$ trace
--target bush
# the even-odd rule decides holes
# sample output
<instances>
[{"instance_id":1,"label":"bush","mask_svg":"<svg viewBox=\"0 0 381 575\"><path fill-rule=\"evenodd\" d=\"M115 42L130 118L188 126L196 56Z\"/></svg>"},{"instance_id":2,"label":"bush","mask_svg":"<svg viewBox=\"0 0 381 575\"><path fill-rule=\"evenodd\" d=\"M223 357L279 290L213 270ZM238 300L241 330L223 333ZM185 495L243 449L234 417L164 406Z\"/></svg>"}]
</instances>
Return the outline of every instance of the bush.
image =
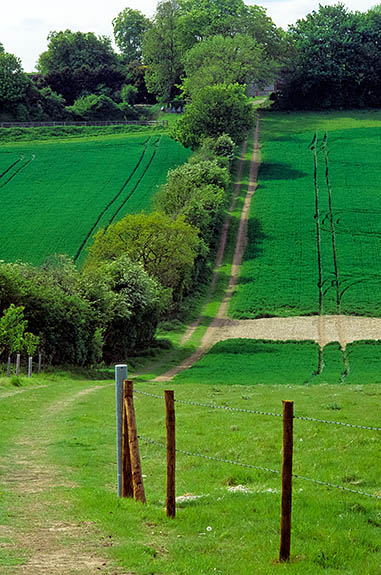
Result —
<instances>
[{"instance_id":1,"label":"bush","mask_svg":"<svg viewBox=\"0 0 381 575\"><path fill-rule=\"evenodd\" d=\"M101 229L96 233L85 264L87 269L95 269L101 263L117 259L123 255L127 255L132 261L141 263L148 274L157 279L162 286L172 291L175 300L181 299L184 290L189 284L194 261L200 247L200 242L198 238L198 230L190 226L181 215L175 220L162 213L155 212L150 214L130 214L115 224L111 225L105 230Z\"/></svg>"},{"instance_id":2,"label":"bush","mask_svg":"<svg viewBox=\"0 0 381 575\"><path fill-rule=\"evenodd\" d=\"M103 95L89 94L91 95L79 97L73 105L66 108L74 117L74 118L85 121L108 120L121 120L124 118L124 114L117 104L107 96Z\"/></svg>"},{"instance_id":3,"label":"bush","mask_svg":"<svg viewBox=\"0 0 381 575\"><path fill-rule=\"evenodd\" d=\"M186 147L197 148L205 137L217 138L225 134L231 137L233 141L238 143L243 140L248 130L254 125L255 117L253 109L249 100L245 94L245 87L237 84L226 85L222 83L204 88L197 92L190 105L186 106L184 115L177 123L174 129L174 137Z\"/></svg>"}]
</instances>

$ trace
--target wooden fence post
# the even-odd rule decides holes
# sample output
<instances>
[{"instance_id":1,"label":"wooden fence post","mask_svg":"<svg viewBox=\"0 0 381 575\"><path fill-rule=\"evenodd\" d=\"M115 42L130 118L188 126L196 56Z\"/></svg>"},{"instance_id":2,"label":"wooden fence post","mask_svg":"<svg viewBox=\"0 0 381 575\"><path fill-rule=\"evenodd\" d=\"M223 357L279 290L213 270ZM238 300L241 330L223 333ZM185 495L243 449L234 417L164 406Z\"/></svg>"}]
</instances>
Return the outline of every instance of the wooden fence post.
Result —
<instances>
[{"instance_id":1,"label":"wooden fence post","mask_svg":"<svg viewBox=\"0 0 381 575\"><path fill-rule=\"evenodd\" d=\"M281 530L280 547L279 562L289 561L290 557L291 531L292 488L292 474L293 452L293 401L283 401L283 449L282 472L282 489L281 512Z\"/></svg>"},{"instance_id":2,"label":"wooden fence post","mask_svg":"<svg viewBox=\"0 0 381 575\"><path fill-rule=\"evenodd\" d=\"M39 375L41 372L42 356L42 355L40 352L38 355L38 369L37 371Z\"/></svg>"},{"instance_id":3,"label":"wooden fence post","mask_svg":"<svg viewBox=\"0 0 381 575\"><path fill-rule=\"evenodd\" d=\"M126 403L127 395L127 383L125 379L123 386L123 391L122 414L123 412L122 421L122 459L121 466L122 470L121 491L121 496L133 498L134 494L132 476L132 472L130 452L128 437L128 427Z\"/></svg>"},{"instance_id":4,"label":"wooden fence post","mask_svg":"<svg viewBox=\"0 0 381 575\"><path fill-rule=\"evenodd\" d=\"M175 484L176 451L175 436L175 416L174 395L174 391L166 390L165 393L166 417L167 445L167 485L166 508L166 513L168 517L174 518L176 513Z\"/></svg>"},{"instance_id":5,"label":"wooden fence post","mask_svg":"<svg viewBox=\"0 0 381 575\"><path fill-rule=\"evenodd\" d=\"M133 490L135 499L145 504L146 500L142 476L141 465L138 442L136 422L133 397L133 382L126 379L125 383L126 395L124 401L127 413L128 435L128 439L132 472Z\"/></svg>"}]
</instances>

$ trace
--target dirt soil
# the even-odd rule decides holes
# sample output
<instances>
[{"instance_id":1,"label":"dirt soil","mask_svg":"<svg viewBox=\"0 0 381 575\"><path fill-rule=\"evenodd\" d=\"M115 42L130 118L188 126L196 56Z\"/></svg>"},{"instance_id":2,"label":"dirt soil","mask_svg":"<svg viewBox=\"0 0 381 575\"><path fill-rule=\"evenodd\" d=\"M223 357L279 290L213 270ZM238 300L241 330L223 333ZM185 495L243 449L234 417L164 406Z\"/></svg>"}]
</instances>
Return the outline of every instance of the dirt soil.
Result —
<instances>
[{"instance_id":1,"label":"dirt soil","mask_svg":"<svg viewBox=\"0 0 381 575\"><path fill-rule=\"evenodd\" d=\"M381 340L381 318L373 318L337 315L276 318L268 318L249 320L233 320L227 317L230 300L238 280L243 256L247 241L247 223L251 200L256 190L258 181L258 172L261 160L259 139L260 129L260 117L254 131L254 147L251 161L249 183L239 227L231 274L227 290L216 316L207 330L198 349L181 363L162 375L156 378L155 381L169 381L182 371L191 367L214 345L219 341L234 338L265 339L276 341L287 340L312 340L318 342L321 347L330 342L338 341L344 349L348 343L358 340ZM188 331L184 336L183 341L188 341ZM225 249L226 237L222 248Z\"/></svg>"}]
</instances>

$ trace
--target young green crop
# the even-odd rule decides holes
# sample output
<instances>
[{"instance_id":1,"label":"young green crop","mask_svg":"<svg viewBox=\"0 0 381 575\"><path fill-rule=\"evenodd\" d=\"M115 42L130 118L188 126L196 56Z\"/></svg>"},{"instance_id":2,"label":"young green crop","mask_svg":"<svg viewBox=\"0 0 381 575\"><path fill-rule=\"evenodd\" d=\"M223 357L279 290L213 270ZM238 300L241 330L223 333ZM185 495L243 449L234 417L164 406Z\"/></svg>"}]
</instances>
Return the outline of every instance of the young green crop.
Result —
<instances>
[{"instance_id":1,"label":"young green crop","mask_svg":"<svg viewBox=\"0 0 381 575\"><path fill-rule=\"evenodd\" d=\"M347 112L345 113L265 114L262 121L262 164L259 175L259 185L252 202L248 231L249 239L241 272L239 286L232 300L231 312L234 317L245 318L315 314L319 313L376 316L381 314L380 288L381 250L381 228L380 224L381 202L381 166L379 162L381 151L381 113ZM322 309L319 309L318 233L320 238ZM315 156L317 169L315 186L314 180Z\"/></svg>"},{"instance_id":2,"label":"young green crop","mask_svg":"<svg viewBox=\"0 0 381 575\"><path fill-rule=\"evenodd\" d=\"M168 169L183 163L189 156L189 152L173 141L167 136L154 132L143 136L138 134L109 136L102 136L74 141L69 139L64 141L31 142L0 146L0 193L2 209L2 224L0 230L0 259L8 261L22 260L39 265L48 254L64 253L81 260L92 236L96 230L122 218L125 214L151 210L151 199L160 184L164 183Z\"/></svg>"}]
</instances>

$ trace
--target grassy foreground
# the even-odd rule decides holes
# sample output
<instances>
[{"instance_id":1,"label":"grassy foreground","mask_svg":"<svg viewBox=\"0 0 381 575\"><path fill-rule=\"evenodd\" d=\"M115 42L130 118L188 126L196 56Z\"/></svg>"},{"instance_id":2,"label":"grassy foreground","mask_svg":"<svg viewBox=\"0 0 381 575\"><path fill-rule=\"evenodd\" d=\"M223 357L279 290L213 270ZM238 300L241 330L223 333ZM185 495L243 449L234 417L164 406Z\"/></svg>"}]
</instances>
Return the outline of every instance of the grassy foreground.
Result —
<instances>
[{"instance_id":1,"label":"grassy foreground","mask_svg":"<svg viewBox=\"0 0 381 575\"><path fill-rule=\"evenodd\" d=\"M294 479L292 562L288 565L277 565L279 537L280 477L276 474L178 454L177 465L177 495L188 495L179 506L176 520L165 518L165 449L141 442L142 463L148 502L146 506L116 498L114 407L114 387L111 381L72 380L67 373L52 380L33 378L31 386L12 388L0 380L0 454L3 461L0 494L2 531L0 571L8 575L18 573L20 563L26 564L35 551L28 548L28 532L42 519L45 531L53 524L76 524L80 541L92 524L99 540L98 553L122 567L122 573L151 574L268 574L272 573L374 575L379 574L380 554L378 534L380 522L378 500ZM175 398L280 413L282 399L294 399L296 414L366 425L377 425L381 387L374 385L331 385L309 386L274 385L239 386L192 384L174 384ZM281 463L281 419L177 404L177 448L278 470ZM375 494L380 492L377 464L377 432L296 420L295 425L295 473ZM137 394L135 400L139 435L161 442L165 441L164 401ZM35 471L40 468L44 481L33 489L25 489L25 483L30 484L29 467ZM165 385L145 383L137 385L137 389L162 395ZM66 533L57 536L62 547L68 551L74 540ZM13 539L7 533L7 527L13 527Z\"/></svg>"}]
</instances>

